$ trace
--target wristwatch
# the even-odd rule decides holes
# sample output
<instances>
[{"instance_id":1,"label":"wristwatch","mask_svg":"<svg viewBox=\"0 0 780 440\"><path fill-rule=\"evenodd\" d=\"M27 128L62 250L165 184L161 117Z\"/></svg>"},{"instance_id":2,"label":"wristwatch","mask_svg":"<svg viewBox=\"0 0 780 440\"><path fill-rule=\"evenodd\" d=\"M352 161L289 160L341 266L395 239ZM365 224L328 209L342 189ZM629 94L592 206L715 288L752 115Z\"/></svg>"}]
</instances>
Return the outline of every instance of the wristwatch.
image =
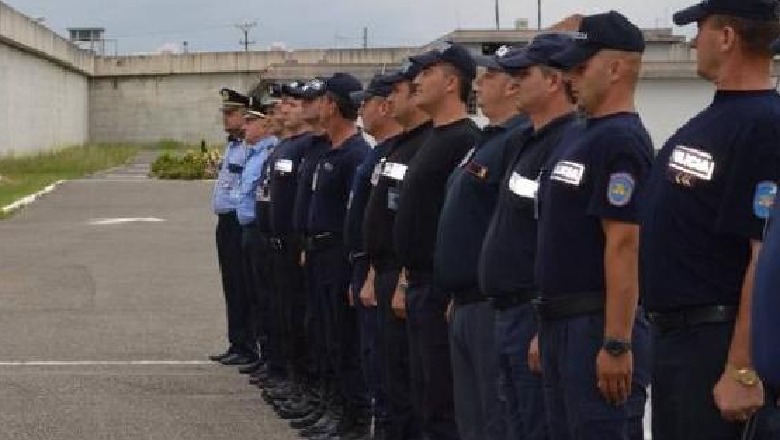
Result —
<instances>
[{"instance_id":1,"label":"wristwatch","mask_svg":"<svg viewBox=\"0 0 780 440\"><path fill-rule=\"evenodd\" d=\"M726 374L733 379L743 385L747 387L754 387L760 383L760 379L756 371L750 368L743 368L739 369L727 363L726 368Z\"/></svg>"},{"instance_id":2,"label":"wristwatch","mask_svg":"<svg viewBox=\"0 0 780 440\"><path fill-rule=\"evenodd\" d=\"M621 356L631 351L632 347L631 341L626 341L614 338L605 338L602 347L606 352L612 356L617 357Z\"/></svg>"}]
</instances>

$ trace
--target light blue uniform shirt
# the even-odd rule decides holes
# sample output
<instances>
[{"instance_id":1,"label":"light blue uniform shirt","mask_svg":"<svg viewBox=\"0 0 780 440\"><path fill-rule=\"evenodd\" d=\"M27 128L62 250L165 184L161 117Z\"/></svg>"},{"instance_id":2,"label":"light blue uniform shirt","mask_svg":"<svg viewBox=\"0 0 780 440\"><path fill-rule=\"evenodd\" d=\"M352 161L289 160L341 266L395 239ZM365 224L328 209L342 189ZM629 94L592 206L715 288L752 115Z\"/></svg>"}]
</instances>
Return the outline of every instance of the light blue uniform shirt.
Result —
<instances>
[{"instance_id":1,"label":"light blue uniform shirt","mask_svg":"<svg viewBox=\"0 0 780 440\"><path fill-rule=\"evenodd\" d=\"M253 145L247 145L248 157L242 174L241 174L235 195L236 199L238 220L241 225L248 225L254 222L256 218L256 209L257 189L265 162L274 146L278 144L278 139L273 136L267 136Z\"/></svg>"},{"instance_id":2,"label":"light blue uniform shirt","mask_svg":"<svg viewBox=\"0 0 780 440\"><path fill-rule=\"evenodd\" d=\"M217 178L214 190L213 201L213 209L216 214L227 214L236 211L237 206L236 201L232 194L237 187L247 159L247 152L243 145L241 140L230 140L226 147L221 166Z\"/></svg>"}]
</instances>

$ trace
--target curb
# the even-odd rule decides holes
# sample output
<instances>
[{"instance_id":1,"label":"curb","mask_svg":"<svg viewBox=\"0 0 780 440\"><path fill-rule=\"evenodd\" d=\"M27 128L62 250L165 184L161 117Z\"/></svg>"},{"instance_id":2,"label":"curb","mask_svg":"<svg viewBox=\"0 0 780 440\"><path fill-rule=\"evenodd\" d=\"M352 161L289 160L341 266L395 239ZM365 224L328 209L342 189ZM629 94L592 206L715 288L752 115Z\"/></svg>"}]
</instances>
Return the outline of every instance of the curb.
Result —
<instances>
[{"instance_id":1,"label":"curb","mask_svg":"<svg viewBox=\"0 0 780 440\"><path fill-rule=\"evenodd\" d=\"M4 214L8 214L31 204L41 197L54 191L58 187L63 184L67 180L61 180L49 185L43 189L35 193L22 198L6 206L0 208L0 212Z\"/></svg>"}]
</instances>

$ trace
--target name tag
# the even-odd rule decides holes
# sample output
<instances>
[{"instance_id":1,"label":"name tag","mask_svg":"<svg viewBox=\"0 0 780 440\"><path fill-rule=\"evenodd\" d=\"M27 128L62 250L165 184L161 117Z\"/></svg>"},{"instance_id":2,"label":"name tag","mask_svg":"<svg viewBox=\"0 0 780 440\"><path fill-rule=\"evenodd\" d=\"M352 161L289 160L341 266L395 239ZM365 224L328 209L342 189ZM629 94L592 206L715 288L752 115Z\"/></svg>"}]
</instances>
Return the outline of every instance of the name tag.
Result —
<instances>
[{"instance_id":1,"label":"name tag","mask_svg":"<svg viewBox=\"0 0 780 440\"><path fill-rule=\"evenodd\" d=\"M511 192L518 196L531 199L535 199L538 191L539 185L537 181L526 178L516 172L513 172L508 183L508 187Z\"/></svg>"},{"instance_id":2,"label":"name tag","mask_svg":"<svg viewBox=\"0 0 780 440\"><path fill-rule=\"evenodd\" d=\"M688 176L707 181L711 180L713 176L715 168L715 163L711 154L709 153L685 146L677 146L673 151L669 161L669 168L681 172Z\"/></svg>"},{"instance_id":3,"label":"name tag","mask_svg":"<svg viewBox=\"0 0 780 440\"><path fill-rule=\"evenodd\" d=\"M562 161L557 163L551 175L551 180L556 180L570 185L579 186L584 175L585 167L583 164L567 161Z\"/></svg>"},{"instance_id":4,"label":"name tag","mask_svg":"<svg viewBox=\"0 0 780 440\"><path fill-rule=\"evenodd\" d=\"M274 167L277 172L284 173L292 173L294 168L292 160L288 159L280 159L275 162Z\"/></svg>"},{"instance_id":5,"label":"name tag","mask_svg":"<svg viewBox=\"0 0 780 440\"><path fill-rule=\"evenodd\" d=\"M389 162L384 164L382 175L391 179L398 181L403 181L408 168L408 166L403 164Z\"/></svg>"}]
</instances>

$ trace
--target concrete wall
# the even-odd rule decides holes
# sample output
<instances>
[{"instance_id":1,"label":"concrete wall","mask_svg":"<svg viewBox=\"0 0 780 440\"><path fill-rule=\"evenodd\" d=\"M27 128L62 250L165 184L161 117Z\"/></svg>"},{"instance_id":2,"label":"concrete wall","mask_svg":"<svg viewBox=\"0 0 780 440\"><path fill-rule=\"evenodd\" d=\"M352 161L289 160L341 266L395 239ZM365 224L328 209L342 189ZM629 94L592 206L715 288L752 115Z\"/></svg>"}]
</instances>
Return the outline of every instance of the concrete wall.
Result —
<instances>
[{"instance_id":1,"label":"concrete wall","mask_svg":"<svg viewBox=\"0 0 780 440\"><path fill-rule=\"evenodd\" d=\"M77 49L65 40L0 2L0 155L12 152L29 152L85 143L88 139L88 77L94 67L91 54Z\"/></svg>"},{"instance_id":2,"label":"concrete wall","mask_svg":"<svg viewBox=\"0 0 780 440\"><path fill-rule=\"evenodd\" d=\"M653 139L655 149L661 148L663 144L680 126L707 106L711 101L715 91L711 84L699 79L690 79L675 78L671 79L643 79L640 83L636 98L638 110Z\"/></svg>"}]
</instances>

